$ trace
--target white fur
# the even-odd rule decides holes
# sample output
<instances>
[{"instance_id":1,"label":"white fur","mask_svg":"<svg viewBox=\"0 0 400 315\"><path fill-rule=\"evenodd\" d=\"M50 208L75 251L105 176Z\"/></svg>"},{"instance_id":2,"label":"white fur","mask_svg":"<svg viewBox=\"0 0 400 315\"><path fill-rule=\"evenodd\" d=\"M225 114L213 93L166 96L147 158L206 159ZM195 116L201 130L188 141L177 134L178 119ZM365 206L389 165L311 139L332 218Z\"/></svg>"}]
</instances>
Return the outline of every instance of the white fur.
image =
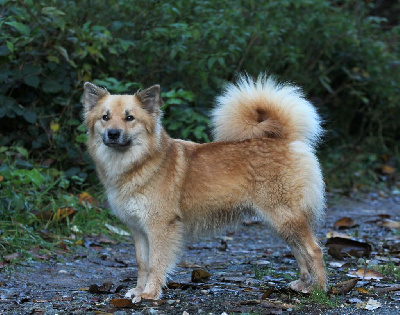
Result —
<instances>
[{"instance_id":1,"label":"white fur","mask_svg":"<svg viewBox=\"0 0 400 315\"><path fill-rule=\"evenodd\" d=\"M246 130L255 121L243 121L243 108L254 106L253 103L271 104L270 107L273 111L278 111L278 116L284 120L291 127L290 134L295 140L299 140L307 143L313 146L318 141L322 131L320 118L312 104L306 100L300 88L290 84L278 84L270 75L269 77L264 74L259 74L257 81L253 81L249 76L245 75L240 76L237 84L228 84L223 94L217 98L216 106L212 113L212 123L214 127L214 136L217 141L237 141L253 137ZM240 135L243 139L237 137Z\"/></svg>"}]
</instances>

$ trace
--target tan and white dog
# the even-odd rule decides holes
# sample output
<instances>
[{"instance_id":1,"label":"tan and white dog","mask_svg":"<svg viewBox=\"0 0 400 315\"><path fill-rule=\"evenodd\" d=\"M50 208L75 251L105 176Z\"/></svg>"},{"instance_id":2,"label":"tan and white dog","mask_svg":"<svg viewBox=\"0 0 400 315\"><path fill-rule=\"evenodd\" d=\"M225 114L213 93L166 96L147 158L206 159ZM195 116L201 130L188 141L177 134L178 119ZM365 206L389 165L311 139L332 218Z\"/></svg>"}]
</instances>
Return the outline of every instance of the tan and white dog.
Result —
<instances>
[{"instance_id":1,"label":"tan and white dog","mask_svg":"<svg viewBox=\"0 0 400 315\"><path fill-rule=\"evenodd\" d=\"M309 290L314 287L326 289L326 276L321 251L314 234L315 225L324 210L324 185L319 164L313 150L321 132L320 119L314 108L303 96L302 92L295 86L278 84L270 77L261 75L255 81L245 76L240 77L236 85L230 83L218 100L212 116L216 143L199 144L170 138L162 126L160 86L156 85L132 95L112 95L107 90L87 82L84 86L84 118L88 131L88 149L96 165L98 174L106 190L110 204L115 214L129 227L134 239L138 272L137 286L127 292L126 296L138 302L142 299L159 299L167 274L171 271L179 256L186 233L193 233L218 228L238 221L244 213L255 213L262 217L290 246L300 268L300 279L289 283L292 289L300 291Z\"/></svg>"}]
</instances>

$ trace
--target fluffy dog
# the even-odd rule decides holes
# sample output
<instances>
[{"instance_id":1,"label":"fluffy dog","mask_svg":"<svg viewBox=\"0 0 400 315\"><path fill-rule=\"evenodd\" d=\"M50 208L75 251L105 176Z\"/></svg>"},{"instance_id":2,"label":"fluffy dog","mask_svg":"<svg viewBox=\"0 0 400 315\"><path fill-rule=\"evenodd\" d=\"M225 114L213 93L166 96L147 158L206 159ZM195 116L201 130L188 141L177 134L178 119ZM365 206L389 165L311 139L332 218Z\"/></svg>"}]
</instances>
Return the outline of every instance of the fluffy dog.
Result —
<instances>
[{"instance_id":1,"label":"fluffy dog","mask_svg":"<svg viewBox=\"0 0 400 315\"><path fill-rule=\"evenodd\" d=\"M300 269L300 279L289 283L292 289L302 291L317 287L326 289L326 276L321 252L314 233L315 225L324 210L324 186L319 163L313 150L321 134L320 119L315 109L304 97L299 88L288 84L278 84L270 77L261 74L256 81L244 75L236 83L228 85L217 101L212 117L215 142L203 144L173 139L166 133L162 126L160 86L156 85L132 95L112 95L105 89L88 82L84 84L84 117L88 132L88 149L94 161L114 213L129 227L134 239L138 272L137 286L127 292L126 296L138 302L142 299L159 299L167 274L171 271L178 258L186 233L193 233L218 228L238 221L249 209L263 218L291 247Z\"/></svg>"}]
</instances>

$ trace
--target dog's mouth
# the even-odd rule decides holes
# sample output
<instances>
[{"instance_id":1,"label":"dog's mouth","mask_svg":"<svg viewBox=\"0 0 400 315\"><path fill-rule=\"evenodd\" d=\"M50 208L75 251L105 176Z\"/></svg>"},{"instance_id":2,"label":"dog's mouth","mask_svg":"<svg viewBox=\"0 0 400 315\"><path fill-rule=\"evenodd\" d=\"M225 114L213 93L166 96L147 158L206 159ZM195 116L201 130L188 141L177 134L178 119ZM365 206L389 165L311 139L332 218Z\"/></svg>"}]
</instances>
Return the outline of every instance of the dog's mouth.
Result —
<instances>
[{"instance_id":1,"label":"dog's mouth","mask_svg":"<svg viewBox=\"0 0 400 315\"><path fill-rule=\"evenodd\" d=\"M116 148L125 148L130 146L132 142L133 141L129 140L125 142L106 141L103 141L104 144L109 147Z\"/></svg>"},{"instance_id":2,"label":"dog's mouth","mask_svg":"<svg viewBox=\"0 0 400 315\"><path fill-rule=\"evenodd\" d=\"M132 140L130 139L111 139L104 137L103 138L103 142L107 147L119 149L124 149L130 147L132 143Z\"/></svg>"}]
</instances>

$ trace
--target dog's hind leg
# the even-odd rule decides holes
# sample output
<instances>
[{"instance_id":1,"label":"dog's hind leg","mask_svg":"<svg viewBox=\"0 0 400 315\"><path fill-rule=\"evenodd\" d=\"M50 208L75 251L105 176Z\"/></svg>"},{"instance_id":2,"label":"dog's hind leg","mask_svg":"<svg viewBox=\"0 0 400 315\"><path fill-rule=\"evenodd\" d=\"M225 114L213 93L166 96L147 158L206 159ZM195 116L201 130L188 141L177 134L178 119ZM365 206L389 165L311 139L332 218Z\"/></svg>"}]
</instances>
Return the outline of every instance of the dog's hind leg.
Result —
<instances>
[{"instance_id":1,"label":"dog's hind leg","mask_svg":"<svg viewBox=\"0 0 400 315\"><path fill-rule=\"evenodd\" d=\"M160 297L162 289L165 283L167 274L174 266L181 248L183 231L183 226L180 217L177 216L169 221L164 218L156 220L150 225L149 224L147 233L149 242L149 271L147 281L144 290L137 296L133 300L133 302L140 302L141 299L157 299Z\"/></svg>"},{"instance_id":2,"label":"dog's hind leg","mask_svg":"<svg viewBox=\"0 0 400 315\"><path fill-rule=\"evenodd\" d=\"M304 212L294 211L286 207L281 207L273 211L264 212L267 216L272 225L281 237L285 240L292 250L298 264L300 271L300 279L290 283L290 287L294 290L307 292L311 290L315 287L326 290L326 275L321 248L319 246Z\"/></svg>"},{"instance_id":3,"label":"dog's hind leg","mask_svg":"<svg viewBox=\"0 0 400 315\"><path fill-rule=\"evenodd\" d=\"M131 229L132 235L134 240L136 260L138 269L137 280L137 286L129 290L125 295L126 298L132 298L135 296L137 296L144 291L145 285L146 285L149 272L149 244L148 239L145 233L136 229Z\"/></svg>"}]
</instances>

